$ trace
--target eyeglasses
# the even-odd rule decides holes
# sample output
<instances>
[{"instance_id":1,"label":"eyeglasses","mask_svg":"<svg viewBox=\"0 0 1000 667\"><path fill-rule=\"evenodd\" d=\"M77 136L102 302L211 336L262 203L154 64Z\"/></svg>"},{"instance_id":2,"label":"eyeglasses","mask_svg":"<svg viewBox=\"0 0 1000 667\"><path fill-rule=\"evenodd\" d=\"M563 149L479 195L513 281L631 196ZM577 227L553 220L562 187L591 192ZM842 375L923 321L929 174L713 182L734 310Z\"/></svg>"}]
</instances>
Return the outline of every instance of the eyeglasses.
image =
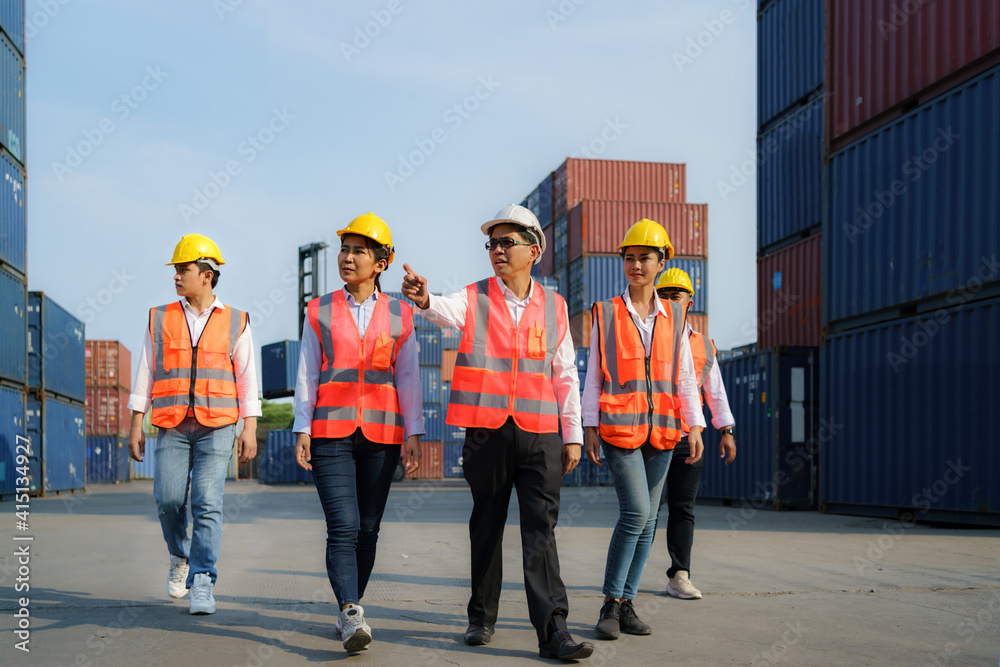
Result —
<instances>
[{"instance_id":1,"label":"eyeglasses","mask_svg":"<svg viewBox=\"0 0 1000 667\"><path fill-rule=\"evenodd\" d=\"M498 246L505 250L505 251L516 245L522 245L529 246L534 244L532 244L520 241L507 237L500 238L492 238L487 242L485 244L485 248L489 251L495 250Z\"/></svg>"}]
</instances>

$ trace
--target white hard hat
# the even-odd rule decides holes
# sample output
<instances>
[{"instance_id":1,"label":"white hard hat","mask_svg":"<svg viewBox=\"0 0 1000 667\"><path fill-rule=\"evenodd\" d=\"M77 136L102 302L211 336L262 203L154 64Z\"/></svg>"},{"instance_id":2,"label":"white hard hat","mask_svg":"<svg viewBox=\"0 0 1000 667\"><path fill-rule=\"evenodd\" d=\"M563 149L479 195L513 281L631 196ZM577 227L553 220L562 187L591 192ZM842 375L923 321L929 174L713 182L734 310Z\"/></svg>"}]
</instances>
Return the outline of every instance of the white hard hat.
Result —
<instances>
[{"instance_id":1,"label":"white hard hat","mask_svg":"<svg viewBox=\"0 0 1000 667\"><path fill-rule=\"evenodd\" d=\"M501 224L508 223L520 226L532 230L539 240L540 250L539 254L534 263L539 263L546 249L546 243L544 234L536 217L530 210L520 205L510 204L500 210L493 219L483 224L481 228L484 235L489 236L491 227Z\"/></svg>"}]
</instances>

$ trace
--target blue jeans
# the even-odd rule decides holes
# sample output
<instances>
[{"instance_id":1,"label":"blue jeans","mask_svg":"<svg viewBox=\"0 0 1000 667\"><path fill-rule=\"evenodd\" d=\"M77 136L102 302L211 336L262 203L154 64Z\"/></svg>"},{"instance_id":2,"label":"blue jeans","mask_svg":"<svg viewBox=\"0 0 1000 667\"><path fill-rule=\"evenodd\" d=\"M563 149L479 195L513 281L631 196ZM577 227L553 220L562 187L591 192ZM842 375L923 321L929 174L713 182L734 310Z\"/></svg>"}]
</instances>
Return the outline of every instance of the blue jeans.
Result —
<instances>
[{"instance_id":1,"label":"blue jeans","mask_svg":"<svg viewBox=\"0 0 1000 667\"><path fill-rule=\"evenodd\" d=\"M189 572L186 585L190 589L195 574L208 573L214 583L217 578L216 563L221 546L223 523L223 502L224 484L235 441L235 424L217 428L204 427L193 417L187 417L174 428L160 428L155 450L154 495L163 534L170 554L189 559ZM187 502L189 487L191 501L192 533L189 538L187 530Z\"/></svg>"},{"instance_id":2,"label":"blue jeans","mask_svg":"<svg viewBox=\"0 0 1000 667\"><path fill-rule=\"evenodd\" d=\"M613 533L608 552L603 592L612 598L634 600L638 587L653 540L658 510L663 487L672 456L672 450L659 450L647 443L634 450L620 448L602 441L605 462L610 468L619 503L619 517Z\"/></svg>"},{"instance_id":3,"label":"blue jeans","mask_svg":"<svg viewBox=\"0 0 1000 667\"><path fill-rule=\"evenodd\" d=\"M391 483L400 455L400 446L375 443L365 438L359 431L344 439L314 438L311 442L311 457L312 473L324 512L327 526L326 564L329 579L340 606L359 603L367 585L375 560L378 534Z\"/></svg>"}]
</instances>

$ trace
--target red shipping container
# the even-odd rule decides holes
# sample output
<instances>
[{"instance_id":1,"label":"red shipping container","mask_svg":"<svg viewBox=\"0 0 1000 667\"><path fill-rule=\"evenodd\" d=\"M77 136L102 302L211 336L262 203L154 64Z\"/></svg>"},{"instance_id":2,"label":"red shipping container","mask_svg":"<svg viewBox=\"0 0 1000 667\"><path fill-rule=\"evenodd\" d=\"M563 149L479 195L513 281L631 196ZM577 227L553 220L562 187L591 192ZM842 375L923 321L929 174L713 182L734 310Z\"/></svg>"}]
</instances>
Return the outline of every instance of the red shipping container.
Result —
<instances>
[{"instance_id":1,"label":"red shipping container","mask_svg":"<svg viewBox=\"0 0 1000 667\"><path fill-rule=\"evenodd\" d=\"M550 276L553 272L554 248L554 225L550 224L542 230L545 238L546 250L542 255L541 260L538 265L538 272L540 276Z\"/></svg>"},{"instance_id":2,"label":"red shipping container","mask_svg":"<svg viewBox=\"0 0 1000 667\"><path fill-rule=\"evenodd\" d=\"M131 390L131 356L129 350L118 341L110 340L85 340L85 368L86 386L91 387L120 387L126 390Z\"/></svg>"},{"instance_id":3,"label":"red shipping container","mask_svg":"<svg viewBox=\"0 0 1000 667\"><path fill-rule=\"evenodd\" d=\"M115 387L88 387L86 393L85 416L85 428L87 436L104 436L108 435L123 436L128 436L130 426L131 412L128 408L129 391Z\"/></svg>"},{"instance_id":4,"label":"red shipping container","mask_svg":"<svg viewBox=\"0 0 1000 667\"><path fill-rule=\"evenodd\" d=\"M553 206L552 218L556 220L584 199L685 203L686 198L686 169L684 163L669 163L569 158L553 172Z\"/></svg>"},{"instance_id":5,"label":"red shipping container","mask_svg":"<svg viewBox=\"0 0 1000 667\"><path fill-rule=\"evenodd\" d=\"M643 218L654 220L666 229L677 256L707 257L707 204L593 200L584 200L575 206L569 214L568 257L570 262L586 253L617 253L619 244L630 227Z\"/></svg>"},{"instance_id":6,"label":"red shipping container","mask_svg":"<svg viewBox=\"0 0 1000 667\"><path fill-rule=\"evenodd\" d=\"M707 313L695 313L689 312L687 315L687 321L695 332L700 333L706 336L709 336L708 327L708 318Z\"/></svg>"},{"instance_id":7,"label":"red shipping container","mask_svg":"<svg viewBox=\"0 0 1000 667\"><path fill-rule=\"evenodd\" d=\"M993 0L965 0L958 2L939 0L839 0L826 2L825 138L832 152L869 133L878 127L1000 63L1000 4Z\"/></svg>"},{"instance_id":8,"label":"red shipping container","mask_svg":"<svg viewBox=\"0 0 1000 667\"><path fill-rule=\"evenodd\" d=\"M406 479L443 479L443 443L439 442L428 442L420 441L421 458L418 470L411 474L406 474Z\"/></svg>"},{"instance_id":9,"label":"red shipping container","mask_svg":"<svg viewBox=\"0 0 1000 667\"><path fill-rule=\"evenodd\" d=\"M822 234L817 234L758 259L757 272L758 307L757 321L758 327L757 349L762 351L781 345L815 346L820 344L822 311L821 304L821 278Z\"/></svg>"},{"instance_id":10,"label":"red shipping container","mask_svg":"<svg viewBox=\"0 0 1000 667\"><path fill-rule=\"evenodd\" d=\"M451 382L454 370L458 352L458 350L449 350L447 349L442 351L442 357L441 378L442 382Z\"/></svg>"}]
</instances>

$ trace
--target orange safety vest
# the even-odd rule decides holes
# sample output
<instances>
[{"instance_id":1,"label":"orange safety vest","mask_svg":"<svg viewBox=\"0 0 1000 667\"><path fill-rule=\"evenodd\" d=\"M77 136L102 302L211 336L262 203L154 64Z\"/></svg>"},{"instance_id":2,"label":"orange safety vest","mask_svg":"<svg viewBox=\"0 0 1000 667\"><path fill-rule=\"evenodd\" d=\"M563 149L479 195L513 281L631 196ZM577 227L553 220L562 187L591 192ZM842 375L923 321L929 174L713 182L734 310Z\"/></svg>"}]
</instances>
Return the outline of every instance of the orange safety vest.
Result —
<instances>
[{"instance_id":1,"label":"orange safety vest","mask_svg":"<svg viewBox=\"0 0 1000 667\"><path fill-rule=\"evenodd\" d=\"M523 431L535 433L553 433L559 430L559 414L552 379L552 365L558 346L567 333L568 325L565 302L561 296L535 282L530 300L518 326L514 325L508 306L495 278L488 278L466 287L469 301L453 374L446 424L468 428L500 428L510 416Z\"/></svg>"},{"instance_id":2,"label":"orange safety vest","mask_svg":"<svg viewBox=\"0 0 1000 667\"><path fill-rule=\"evenodd\" d=\"M699 391L699 397L704 407L704 385L716 361L717 355L717 349L713 341L702 334L692 330L689 340L694 364L694 369ZM682 416L682 427L685 433L690 433L690 428Z\"/></svg>"},{"instance_id":3,"label":"orange safety vest","mask_svg":"<svg viewBox=\"0 0 1000 667\"><path fill-rule=\"evenodd\" d=\"M311 430L313 438L346 438L360 428L364 437L373 442L385 444L401 444L404 440L404 421L400 408L394 376L394 368L399 350L412 331L413 309L397 299L379 292L372 316L362 339L341 289L308 302L308 319L321 344L322 362Z\"/></svg>"},{"instance_id":4,"label":"orange safety vest","mask_svg":"<svg viewBox=\"0 0 1000 667\"><path fill-rule=\"evenodd\" d=\"M210 314L197 345L193 345L183 306L180 301L150 309L149 329L153 350L152 424L164 428L172 428L181 423L191 407L197 420L203 426L216 428L236 423L239 417L239 402L232 354L238 339L247 326L249 319L246 313L234 308L214 308Z\"/></svg>"},{"instance_id":5,"label":"orange safety vest","mask_svg":"<svg viewBox=\"0 0 1000 667\"><path fill-rule=\"evenodd\" d=\"M641 335L628 310L625 296L594 304L594 318L597 323L602 370L604 375L600 399L599 434L608 444L627 449L636 449L647 441L658 450L672 449L682 437L682 417L677 387L677 379L684 321L683 312L678 304L663 300L667 315L660 312L654 321L650 357L646 357Z\"/></svg>"}]
</instances>

